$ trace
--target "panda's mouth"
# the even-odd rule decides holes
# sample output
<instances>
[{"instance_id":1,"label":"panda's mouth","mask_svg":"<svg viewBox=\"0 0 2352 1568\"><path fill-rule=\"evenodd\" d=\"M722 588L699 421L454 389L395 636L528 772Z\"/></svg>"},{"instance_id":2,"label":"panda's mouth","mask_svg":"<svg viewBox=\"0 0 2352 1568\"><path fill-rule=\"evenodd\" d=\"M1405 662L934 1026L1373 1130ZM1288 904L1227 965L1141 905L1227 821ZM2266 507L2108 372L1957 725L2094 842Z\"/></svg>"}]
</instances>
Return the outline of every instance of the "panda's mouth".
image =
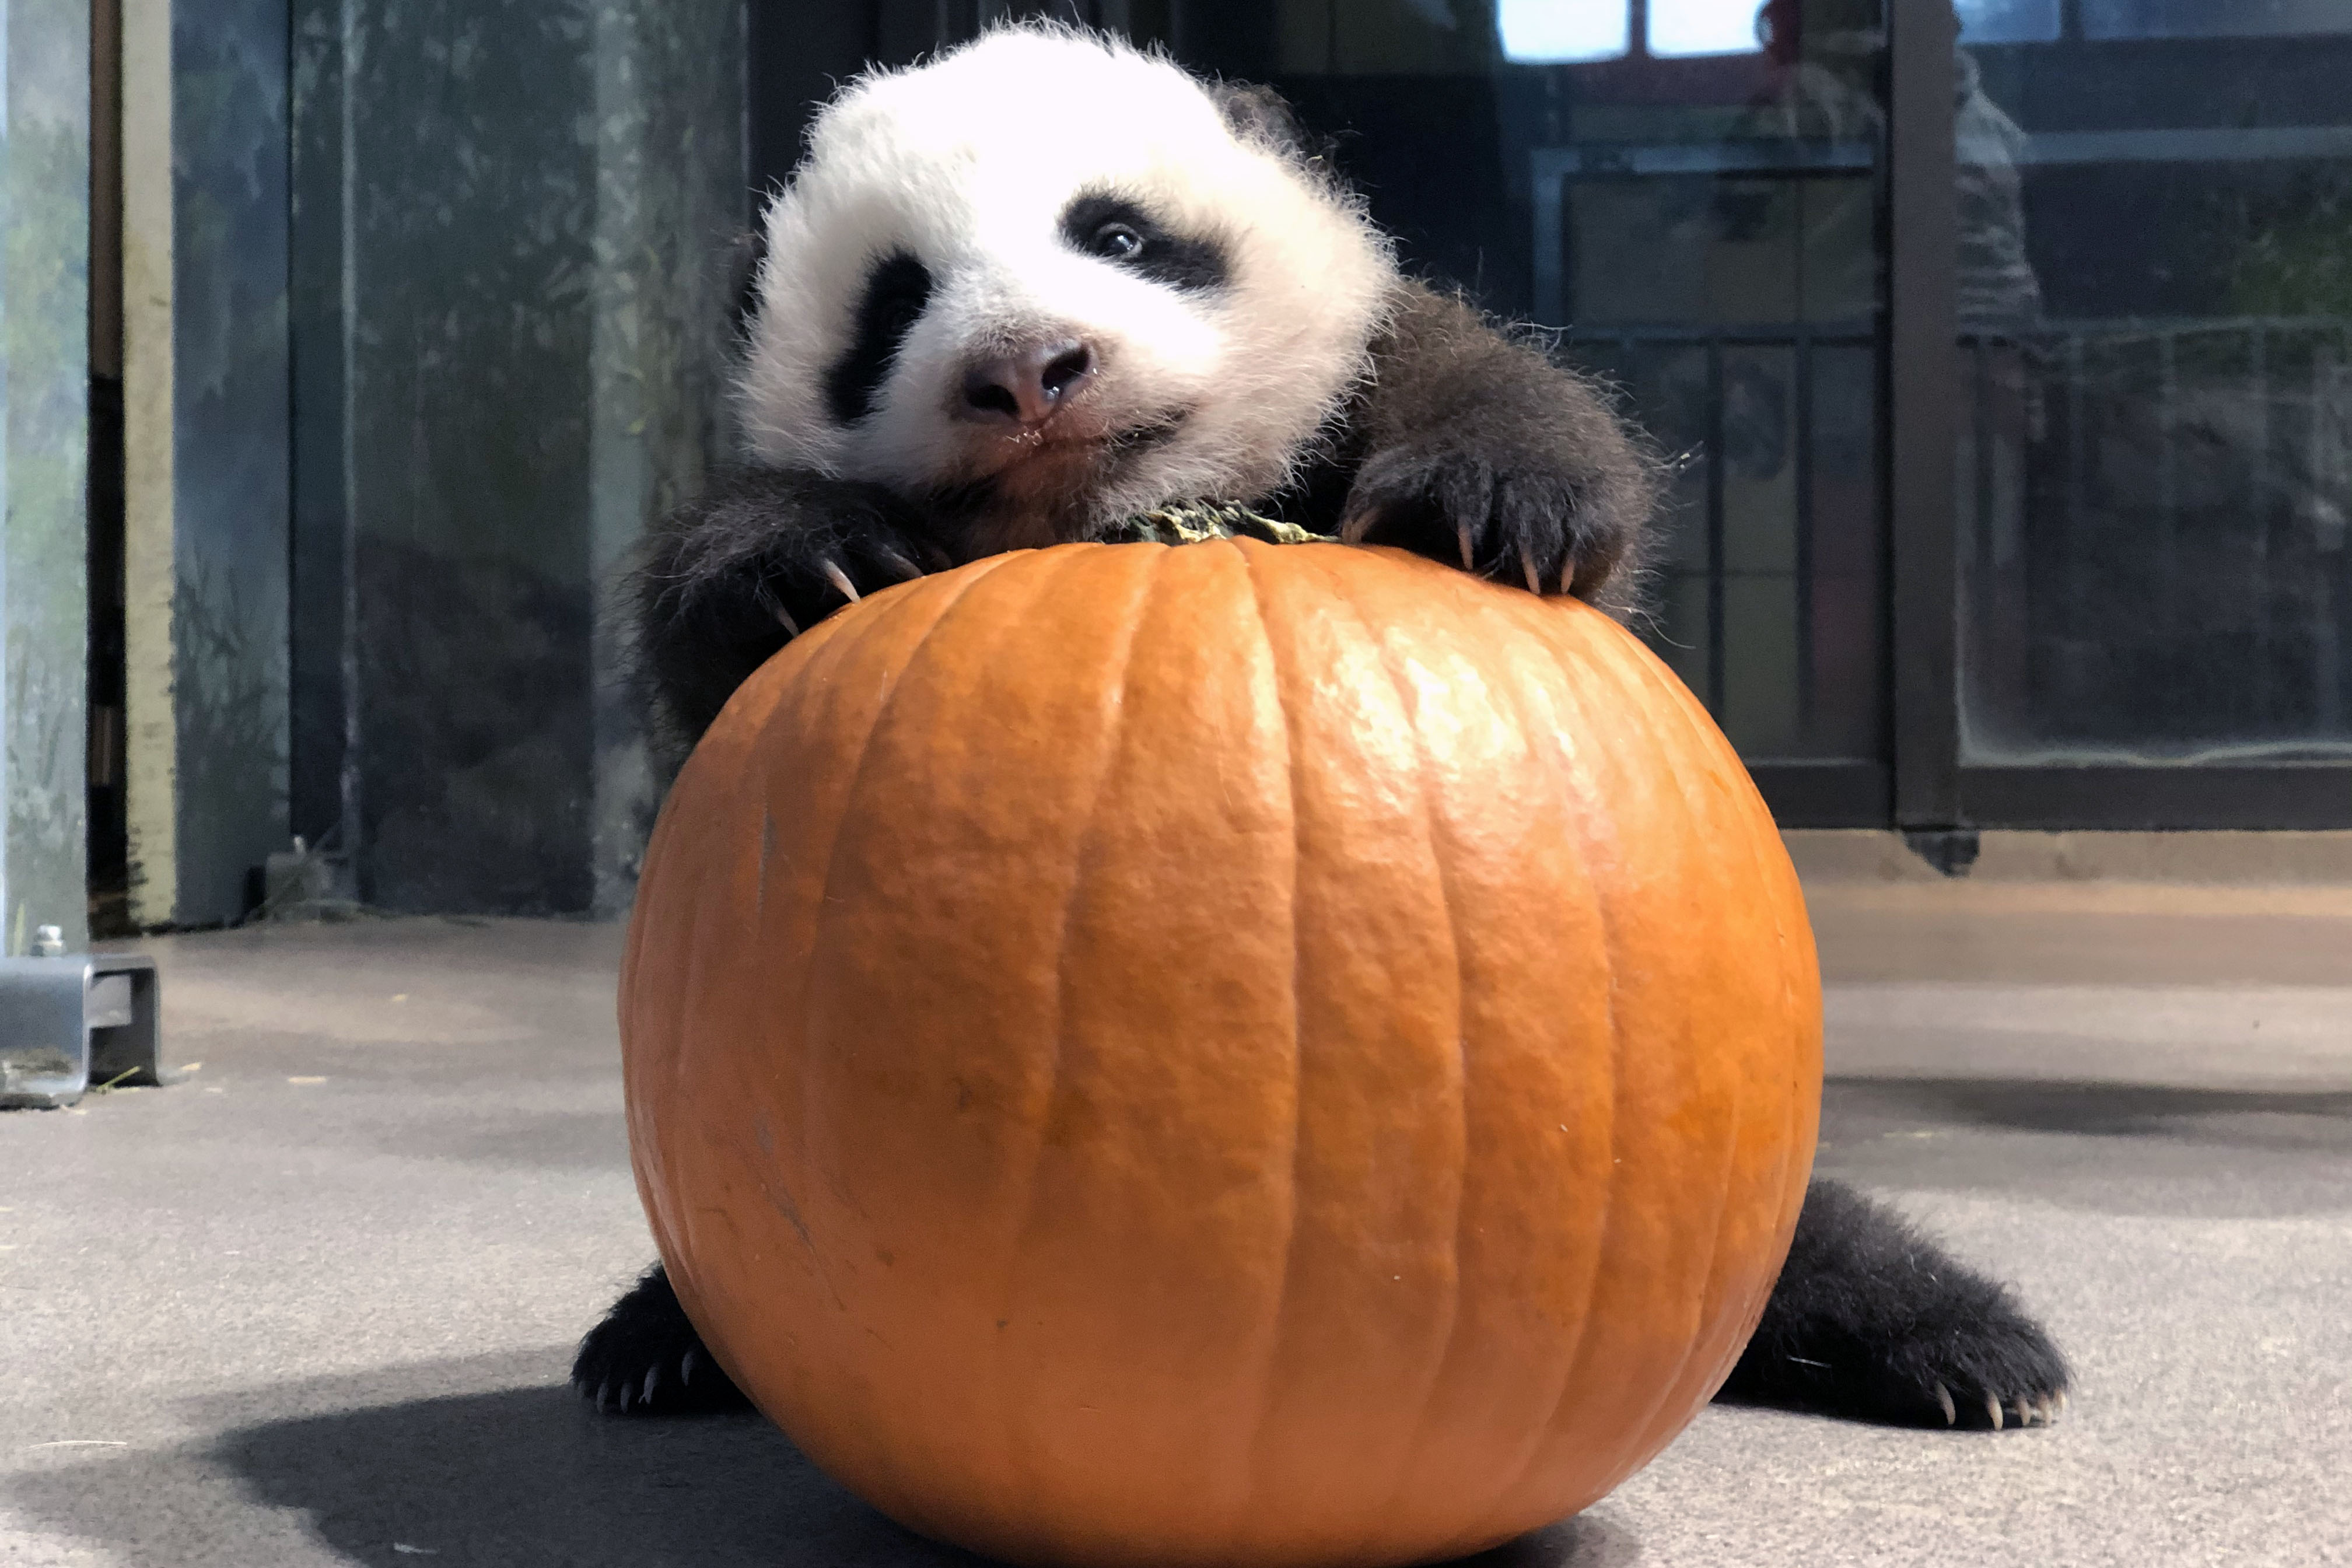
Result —
<instances>
[{"instance_id":1,"label":"panda's mouth","mask_svg":"<svg viewBox=\"0 0 2352 1568\"><path fill-rule=\"evenodd\" d=\"M1159 412L1145 419L1108 427L1061 426L1057 421L999 442L998 460L988 470L981 483L1008 480L1019 485L1043 470L1077 470L1079 474L1108 475L1126 460L1167 444L1178 436L1192 414L1189 408Z\"/></svg>"},{"instance_id":2,"label":"panda's mouth","mask_svg":"<svg viewBox=\"0 0 2352 1568\"><path fill-rule=\"evenodd\" d=\"M1121 451L1143 450L1164 444L1177 435L1191 416L1190 409L1179 409L1147 423L1137 425L1106 438L1108 444Z\"/></svg>"},{"instance_id":3,"label":"panda's mouth","mask_svg":"<svg viewBox=\"0 0 2352 1568\"><path fill-rule=\"evenodd\" d=\"M1134 482L1130 468L1179 437L1192 416L1190 408L1167 409L1108 429L1041 430L989 456L998 458L961 481L943 484L930 492L928 500L945 517L958 519L981 554L1090 536L1108 499Z\"/></svg>"}]
</instances>

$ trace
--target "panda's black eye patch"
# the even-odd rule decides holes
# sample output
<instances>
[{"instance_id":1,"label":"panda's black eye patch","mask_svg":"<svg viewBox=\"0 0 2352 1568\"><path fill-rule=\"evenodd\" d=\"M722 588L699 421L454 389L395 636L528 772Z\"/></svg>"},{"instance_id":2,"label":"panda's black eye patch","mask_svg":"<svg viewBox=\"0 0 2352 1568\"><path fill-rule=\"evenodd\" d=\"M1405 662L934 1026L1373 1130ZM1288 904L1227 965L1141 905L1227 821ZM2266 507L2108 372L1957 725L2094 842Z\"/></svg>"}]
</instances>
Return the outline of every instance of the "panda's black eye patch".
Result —
<instances>
[{"instance_id":1,"label":"panda's black eye patch","mask_svg":"<svg viewBox=\"0 0 2352 1568\"><path fill-rule=\"evenodd\" d=\"M1223 247L1213 239L1181 236L1170 232L1139 205L1128 199L1108 195L1090 195L1076 198L1061 216L1060 229L1063 241L1080 253L1106 259L1150 280L1184 291L1220 289L1230 282L1230 264Z\"/></svg>"},{"instance_id":2,"label":"panda's black eye patch","mask_svg":"<svg viewBox=\"0 0 2352 1568\"><path fill-rule=\"evenodd\" d=\"M914 255L899 250L874 263L854 316L851 346L826 373L824 387L829 411L837 424L851 424L871 414L877 395L906 339L927 308L934 282L929 270Z\"/></svg>"}]
</instances>

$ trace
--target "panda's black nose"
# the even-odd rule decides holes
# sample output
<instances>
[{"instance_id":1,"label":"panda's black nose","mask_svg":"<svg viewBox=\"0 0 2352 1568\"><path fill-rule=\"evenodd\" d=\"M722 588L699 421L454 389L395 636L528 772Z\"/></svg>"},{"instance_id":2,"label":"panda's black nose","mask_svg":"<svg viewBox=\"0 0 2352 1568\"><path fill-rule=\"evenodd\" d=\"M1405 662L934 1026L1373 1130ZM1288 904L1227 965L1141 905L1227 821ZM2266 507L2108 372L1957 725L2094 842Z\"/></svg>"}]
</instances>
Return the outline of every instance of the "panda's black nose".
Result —
<instances>
[{"instance_id":1,"label":"panda's black nose","mask_svg":"<svg viewBox=\"0 0 2352 1568\"><path fill-rule=\"evenodd\" d=\"M981 422L1041 425L1073 397L1095 374L1097 360L1090 343L1065 340L974 363L964 375L961 413L967 418Z\"/></svg>"}]
</instances>

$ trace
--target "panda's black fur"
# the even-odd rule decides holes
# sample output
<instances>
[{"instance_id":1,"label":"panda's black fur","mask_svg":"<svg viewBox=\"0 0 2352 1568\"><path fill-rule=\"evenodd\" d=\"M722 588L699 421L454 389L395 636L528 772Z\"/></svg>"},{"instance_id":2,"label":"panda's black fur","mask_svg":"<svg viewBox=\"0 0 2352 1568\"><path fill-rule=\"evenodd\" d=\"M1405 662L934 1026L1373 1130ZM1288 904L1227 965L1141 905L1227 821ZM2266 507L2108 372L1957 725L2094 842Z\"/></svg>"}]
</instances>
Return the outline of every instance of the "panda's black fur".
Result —
<instances>
[{"instance_id":1,"label":"panda's black fur","mask_svg":"<svg viewBox=\"0 0 2352 1568\"><path fill-rule=\"evenodd\" d=\"M932 269L903 244L870 254L837 301L829 350L763 347L762 331L823 335L807 321L778 323L772 312L819 309L756 243L747 250L744 383L755 458L658 527L636 582L638 657L657 732L678 755L709 725L738 685L791 637L856 595L1018 543L1084 537L1104 521L1086 474L1150 475L1155 442L1196 440L1180 411L1158 425L1146 414L1103 437L1098 464L1043 507L1003 508L989 472L903 475L884 457L839 457L838 426L856 426L886 394L914 421L931 417L899 354L932 300ZM1539 592L1571 592L1622 615L1631 608L1659 487L1659 466L1592 384L1489 323L1459 298L1402 277L1381 247L1360 256L1384 297L1362 305L1363 337L1288 448L1234 467L1265 476L1256 492L1160 496L1160 500L1238 500L1320 532L1402 547ZM2023 1424L2053 1416L2071 1376L2062 1355L2005 1289L1962 1267L1890 1212L1833 1181L1811 1186L1784 1273L1721 1396L1853 1418L1936 1426ZM730 1408L743 1400L707 1354L657 1266L584 1339L572 1378L603 1408L635 1413ZM1060 209L1066 242L1082 247L1090 224L1108 223L1141 282L1189 299L1213 295L1238 262L1232 234L1162 232L1145 205L1097 190ZM1234 144L1283 162L1317 221L1344 229L1360 219L1269 92L1196 82ZM1086 35L1034 27L993 35L998 47L1072 51L1083 69L1100 56L1130 71L1139 57ZM1048 517L1049 538L1006 534L1006 515ZM766 404L782 395L798 413L780 420Z\"/></svg>"}]
</instances>

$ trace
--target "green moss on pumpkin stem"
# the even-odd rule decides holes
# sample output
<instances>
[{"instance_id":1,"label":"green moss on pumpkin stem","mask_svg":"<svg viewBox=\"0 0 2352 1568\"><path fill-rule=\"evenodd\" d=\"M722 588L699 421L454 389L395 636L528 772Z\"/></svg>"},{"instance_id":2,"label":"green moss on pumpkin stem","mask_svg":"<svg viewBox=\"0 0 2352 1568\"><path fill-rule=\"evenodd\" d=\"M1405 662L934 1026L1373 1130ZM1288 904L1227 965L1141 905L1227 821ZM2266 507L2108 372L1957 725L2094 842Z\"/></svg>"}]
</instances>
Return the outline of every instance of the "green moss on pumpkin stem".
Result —
<instances>
[{"instance_id":1,"label":"green moss on pumpkin stem","mask_svg":"<svg viewBox=\"0 0 2352 1568\"><path fill-rule=\"evenodd\" d=\"M1332 542L1333 536L1312 532L1297 525L1266 518L1236 502L1199 502L1158 509L1129 519L1102 535L1107 542L1153 542L1181 544L1223 538L1248 537L1273 543Z\"/></svg>"}]
</instances>

